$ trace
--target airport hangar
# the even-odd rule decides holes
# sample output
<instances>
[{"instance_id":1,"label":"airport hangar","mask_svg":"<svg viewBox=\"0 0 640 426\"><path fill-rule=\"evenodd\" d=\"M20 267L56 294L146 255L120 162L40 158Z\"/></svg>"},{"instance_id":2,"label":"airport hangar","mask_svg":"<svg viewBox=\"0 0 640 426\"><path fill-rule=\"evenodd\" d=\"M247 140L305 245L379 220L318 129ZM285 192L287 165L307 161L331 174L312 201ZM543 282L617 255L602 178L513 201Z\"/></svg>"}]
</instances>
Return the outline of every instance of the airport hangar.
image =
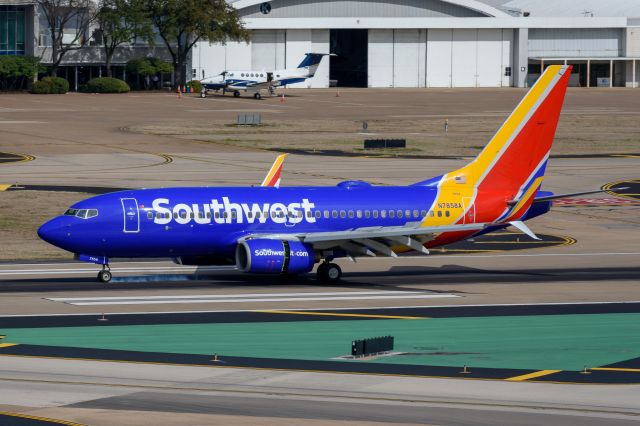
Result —
<instances>
[{"instance_id":1,"label":"airport hangar","mask_svg":"<svg viewBox=\"0 0 640 426\"><path fill-rule=\"evenodd\" d=\"M551 63L574 64L573 86L616 86L637 87L640 80L640 3L636 0L585 1L557 0L552 3L542 0L260 0L230 0L252 32L252 40L248 43L230 42L226 44L197 43L192 53L192 79L210 76L226 70L270 70L296 67L306 52L330 52L338 55L322 62L314 79L290 87L329 87L334 85L357 87L528 87L540 75L541 67Z\"/></svg>"}]
</instances>

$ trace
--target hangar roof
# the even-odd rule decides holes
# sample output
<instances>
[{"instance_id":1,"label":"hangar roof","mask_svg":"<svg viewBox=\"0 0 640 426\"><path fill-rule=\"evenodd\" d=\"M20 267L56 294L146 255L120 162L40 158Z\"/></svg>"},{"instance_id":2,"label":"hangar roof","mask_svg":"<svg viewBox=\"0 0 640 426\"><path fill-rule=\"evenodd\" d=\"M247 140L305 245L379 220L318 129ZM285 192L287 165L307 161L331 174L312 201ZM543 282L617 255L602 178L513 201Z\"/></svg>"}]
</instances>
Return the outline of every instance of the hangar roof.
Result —
<instances>
[{"instance_id":1,"label":"hangar roof","mask_svg":"<svg viewBox=\"0 0 640 426\"><path fill-rule=\"evenodd\" d=\"M519 15L520 10L529 12L531 17L640 17L640 1L636 0L556 0L552 1L546 0L480 0L484 3L512 14Z\"/></svg>"}]
</instances>

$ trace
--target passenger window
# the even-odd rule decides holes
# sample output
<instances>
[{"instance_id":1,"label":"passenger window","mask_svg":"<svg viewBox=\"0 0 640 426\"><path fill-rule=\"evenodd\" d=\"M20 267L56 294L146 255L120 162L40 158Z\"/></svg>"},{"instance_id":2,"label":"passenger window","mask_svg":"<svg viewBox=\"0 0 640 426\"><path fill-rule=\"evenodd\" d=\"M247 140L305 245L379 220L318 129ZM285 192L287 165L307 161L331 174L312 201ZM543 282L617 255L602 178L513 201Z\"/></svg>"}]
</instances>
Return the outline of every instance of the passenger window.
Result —
<instances>
[{"instance_id":1,"label":"passenger window","mask_svg":"<svg viewBox=\"0 0 640 426\"><path fill-rule=\"evenodd\" d=\"M357 210L356 214L357 218L362 218L362 212L361 210Z\"/></svg>"},{"instance_id":2,"label":"passenger window","mask_svg":"<svg viewBox=\"0 0 640 426\"><path fill-rule=\"evenodd\" d=\"M148 215L148 219L153 219L154 215L153 212L149 211L147 217Z\"/></svg>"},{"instance_id":3,"label":"passenger window","mask_svg":"<svg viewBox=\"0 0 640 426\"><path fill-rule=\"evenodd\" d=\"M252 218L252 212L247 212L247 216L249 220L250 219Z\"/></svg>"},{"instance_id":4,"label":"passenger window","mask_svg":"<svg viewBox=\"0 0 640 426\"><path fill-rule=\"evenodd\" d=\"M398 210L397 212L397 216L398 218L402 218L403 216L403 212L402 210Z\"/></svg>"},{"instance_id":5,"label":"passenger window","mask_svg":"<svg viewBox=\"0 0 640 426\"><path fill-rule=\"evenodd\" d=\"M373 210L373 218L378 218L378 212L377 210Z\"/></svg>"},{"instance_id":6,"label":"passenger window","mask_svg":"<svg viewBox=\"0 0 640 426\"><path fill-rule=\"evenodd\" d=\"M427 212L425 210L421 210L421 217L423 218L427 216Z\"/></svg>"},{"instance_id":7,"label":"passenger window","mask_svg":"<svg viewBox=\"0 0 640 426\"><path fill-rule=\"evenodd\" d=\"M371 211L367 210L365 212L365 218L370 218L370 212Z\"/></svg>"},{"instance_id":8,"label":"passenger window","mask_svg":"<svg viewBox=\"0 0 640 426\"><path fill-rule=\"evenodd\" d=\"M437 214L438 217L442 217L442 211L438 211Z\"/></svg>"},{"instance_id":9,"label":"passenger window","mask_svg":"<svg viewBox=\"0 0 640 426\"><path fill-rule=\"evenodd\" d=\"M342 218L346 218L346 212L345 210L341 210L340 213L340 217Z\"/></svg>"},{"instance_id":10,"label":"passenger window","mask_svg":"<svg viewBox=\"0 0 640 426\"><path fill-rule=\"evenodd\" d=\"M450 211L446 210L448 211L445 211L445 216L448 217L450 216Z\"/></svg>"},{"instance_id":11,"label":"passenger window","mask_svg":"<svg viewBox=\"0 0 640 426\"><path fill-rule=\"evenodd\" d=\"M220 218L220 214L219 212L215 212L214 217L216 218L214 219L218 219Z\"/></svg>"},{"instance_id":12,"label":"passenger window","mask_svg":"<svg viewBox=\"0 0 640 426\"><path fill-rule=\"evenodd\" d=\"M160 219L161 218L165 215L164 214L159 212L156 213L156 218Z\"/></svg>"},{"instance_id":13,"label":"passenger window","mask_svg":"<svg viewBox=\"0 0 640 426\"><path fill-rule=\"evenodd\" d=\"M320 218L322 214L323 213L319 210L316 210L315 212L315 216L316 218Z\"/></svg>"},{"instance_id":14,"label":"passenger window","mask_svg":"<svg viewBox=\"0 0 640 426\"><path fill-rule=\"evenodd\" d=\"M223 212L223 218L226 219L228 218L228 214L225 210L225 212Z\"/></svg>"},{"instance_id":15,"label":"passenger window","mask_svg":"<svg viewBox=\"0 0 640 426\"><path fill-rule=\"evenodd\" d=\"M173 213L174 219L178 219L178 213L176 212Z\"/></svg>"},{"instance_id":16,"label":"passenger window","mask_svg":"<svg viewBox=\"0 0 640 426\"><path fill-rule=\"evenodd\" d=\"M206 214L206 218L209 219L211 219L211 212L207 212Z\"/></svg>"},{"instance_id":17,"label":"passenger window","mask_svg":"<svg viewBox=\"0 0 640 426\"><path fill-rule=\"evenodd\" d=\"M324 218L328 219L330 216L330 215L328 210L324 210L324 213L323 211Z\"/></svg>"},{"instance_id":18,"label":"passenger window","mask_svg":"<svg viewBox=\"0 0 640 426\"><path fill-rule=\"evenodd\" d=\"M386 218L387 213L386 210L381 210L381 213L380 211L381 218Z\"/></svg>"},{"instance_id":19,"label":"passenger window","mask_svg":"<svg viewBox=\"0 0 640 426\"><path fill-rule=\"evenodd\" d=\"M432 217L434 217L434 211L432 210L429 211L429 216Z\"/></svg>"},{"instance_id":20,"label":"passenger window","mask_svg":"<svg viewBox=\"0 0 640 426\"><path fill-rule=\"evenodd\" d=\"M274 211L272 211L271 215L274 220L277 216L277 213Z\"/></svg>"},{"instance_id":21,"label":"passenger window","mask_svg":"<svg viewBox=\"0 0 640 426\"><path fill-rule=\"evenodd\" d=\"M187 218L187 216L186 212L182 212L180 215L182 219L183 217L183 219Z\"/></svg>"},{"instance_id":22,"label":"passenger window","mask_svg":"<svg viewBox=\"0 0 640 426\"><path fill-rule=\"evenodd\" d=\"M237 217L237 212L235 211L234 210L231 214L231 218L234 219L238 218Z\"/></svg>"},{"instance_id":23,"label":"passenger window","mask_svg":"<svg viewBox=\"0 0 640 426\"><path fill-rule=\"evenodd\" d=\"M395 218L395 211L391 210L389 212L389 217L391 218Z\"/></svg>"},{"instance_id":24,"label":"passenger window","mask_svg":"<svg viewBox=\"0 0 640 426\"><path fill-rule=\"evenodd\" d=\"M354 212L353 210L349 210L348 214L349 218L354 218Z\"/></svg>"}]
</instances>

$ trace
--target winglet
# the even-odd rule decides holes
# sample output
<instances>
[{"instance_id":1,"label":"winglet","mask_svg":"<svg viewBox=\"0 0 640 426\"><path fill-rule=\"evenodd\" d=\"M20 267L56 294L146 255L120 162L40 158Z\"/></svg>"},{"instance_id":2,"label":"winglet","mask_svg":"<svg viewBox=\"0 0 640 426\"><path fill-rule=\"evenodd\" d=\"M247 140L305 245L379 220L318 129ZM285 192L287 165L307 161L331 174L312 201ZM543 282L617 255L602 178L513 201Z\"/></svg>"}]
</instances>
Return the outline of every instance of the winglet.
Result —
<instances>
[{"instance_id":1,"label":"winglet","mask_svg":"<svg viewBox=\"0 0 640 426\"><path fill-rule=\"evenodd\" d=\"M535 240L541 240L524 222L520 221L512 221L508 223L513 226L530 237Z\"/></svg>"},{"instance_id":2,"label":"winglet","mask_svg":"<svg viewBox=\"0 0 640 426\"><path fill-rule=\"evenodd\" d=\"M260 186L267 187L279 187L280 181L281 170L282 170L284 160L287 155L286 153L278 156Z\"/></svg>"}]
</instances>

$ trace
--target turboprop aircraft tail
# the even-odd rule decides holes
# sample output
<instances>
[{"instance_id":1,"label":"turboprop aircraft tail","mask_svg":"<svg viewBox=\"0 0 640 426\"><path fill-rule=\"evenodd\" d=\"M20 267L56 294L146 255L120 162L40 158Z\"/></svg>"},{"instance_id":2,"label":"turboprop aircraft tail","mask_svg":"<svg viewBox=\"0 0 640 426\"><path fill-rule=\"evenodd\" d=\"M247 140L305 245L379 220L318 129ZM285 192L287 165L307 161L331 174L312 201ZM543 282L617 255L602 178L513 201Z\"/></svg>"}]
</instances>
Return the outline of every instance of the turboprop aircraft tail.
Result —
<instances>
[{"instance_id":1,"label":"turboprop aircraft tail","mask_svg":"<svg viewBox=\"0 0 640 426\"><path fill-rule=\"evenodd\" d=\"M304 58L297 68L299 69L303 68L307 68L307 76L312 78L315 74L323 57L331 54L323 53L306 53Z\"/></svg>"},{"instance_id":2,"label":"turboprop aircraft tail","mask_svg":"<svg viewBox=\"0 0 640 426\"><path fill-rule=\"evenodd\" d=\"M473 218L467 217L466 220L489 222L515 220L524 214L531 204L543 179L547 161L554 137L572 66L553 65L548 67L485 147L472 162L460 169L444 175L438 182L441 195L453 193L442 189L447 188L466 197L465 206L465 215L473 210ZM433 180L417 184L434 184Z\"/></svg>"}]
</instances>

